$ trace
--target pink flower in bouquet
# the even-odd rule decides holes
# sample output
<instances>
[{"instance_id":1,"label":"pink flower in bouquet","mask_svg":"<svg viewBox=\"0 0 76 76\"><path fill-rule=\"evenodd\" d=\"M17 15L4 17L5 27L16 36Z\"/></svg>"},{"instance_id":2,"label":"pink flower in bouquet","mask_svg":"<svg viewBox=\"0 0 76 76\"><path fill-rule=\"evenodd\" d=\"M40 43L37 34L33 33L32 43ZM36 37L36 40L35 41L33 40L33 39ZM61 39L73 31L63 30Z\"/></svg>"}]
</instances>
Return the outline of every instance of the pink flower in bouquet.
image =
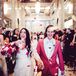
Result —
<instances>
[{"instance_id":1,"label":"pink flower in bouquet","mask_svg":"<svg viewBox=\"0 0 76 76\"><path fill-rule=\"evenodd\" d=\"M11 56L12 52L17 51L18 51L18 47L14 44L13 45L9 44L5 44L2 48L1 50L1 54L4 55Z\"/></svg>"}]
</instances>

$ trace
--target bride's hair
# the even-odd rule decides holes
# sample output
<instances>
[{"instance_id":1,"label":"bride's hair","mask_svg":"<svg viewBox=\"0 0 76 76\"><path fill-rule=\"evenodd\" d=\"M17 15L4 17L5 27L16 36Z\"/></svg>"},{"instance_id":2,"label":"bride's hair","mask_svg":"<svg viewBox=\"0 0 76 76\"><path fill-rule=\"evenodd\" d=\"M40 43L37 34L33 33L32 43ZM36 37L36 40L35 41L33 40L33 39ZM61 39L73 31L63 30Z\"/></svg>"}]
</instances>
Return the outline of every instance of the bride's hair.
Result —
<instances>
[{"instance_id":1,"label":"bride's hair","mask_svg":"<svg viewBox=\"0 0 76 76\"><path fill-rule=\"evenodd\" d=\"M28 52L30 51L30 45L31 41L30 40L30 36L29 31L25 28L23 28L20 30L19 37L21 40L20 36L20 32L21 33L23 29L27 32L24 33L26 33L26 37L25 41Z\"/></svg>"}]
</instances>

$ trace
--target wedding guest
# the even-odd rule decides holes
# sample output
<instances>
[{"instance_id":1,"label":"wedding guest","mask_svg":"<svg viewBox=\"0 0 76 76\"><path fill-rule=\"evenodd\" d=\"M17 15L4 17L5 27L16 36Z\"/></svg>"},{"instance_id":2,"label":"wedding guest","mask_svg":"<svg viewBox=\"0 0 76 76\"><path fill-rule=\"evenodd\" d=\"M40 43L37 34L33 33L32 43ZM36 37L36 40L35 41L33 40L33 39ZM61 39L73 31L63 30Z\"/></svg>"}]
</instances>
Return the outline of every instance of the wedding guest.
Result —
<instances>
[{"instance_id":1,"label":"wedding guest","mask_svg":"<svg viewBox=\"0 0 76 76\"><path fill-rule=\"evenodd\" d=\"M13 31L12 37L12 41L17 41L19 38L19 29L17 28L16 27Z\"/></svg>"}]
</instances>

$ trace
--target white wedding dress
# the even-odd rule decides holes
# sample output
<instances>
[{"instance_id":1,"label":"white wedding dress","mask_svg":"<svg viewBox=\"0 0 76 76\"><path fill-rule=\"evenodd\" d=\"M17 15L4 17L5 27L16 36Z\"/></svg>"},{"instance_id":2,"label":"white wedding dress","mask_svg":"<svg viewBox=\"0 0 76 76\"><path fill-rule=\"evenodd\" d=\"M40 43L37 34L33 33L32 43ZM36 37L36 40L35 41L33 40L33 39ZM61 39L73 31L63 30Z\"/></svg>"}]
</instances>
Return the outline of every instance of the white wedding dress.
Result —
<instances>
[{"instance_id":1,"label":"white wedding dress","mask_svg":"<svg viewBox=\"0 0 76 76\"><path fill-rule=\"evenodd\" d=\"M24 50L20 50L17 54L17 56L16 63L14 71L14 76L33 76L33 70L31 60L29 55L28 57L27 53L26 55L27 51L25 48Z\"/></svg>"}]
</instances>

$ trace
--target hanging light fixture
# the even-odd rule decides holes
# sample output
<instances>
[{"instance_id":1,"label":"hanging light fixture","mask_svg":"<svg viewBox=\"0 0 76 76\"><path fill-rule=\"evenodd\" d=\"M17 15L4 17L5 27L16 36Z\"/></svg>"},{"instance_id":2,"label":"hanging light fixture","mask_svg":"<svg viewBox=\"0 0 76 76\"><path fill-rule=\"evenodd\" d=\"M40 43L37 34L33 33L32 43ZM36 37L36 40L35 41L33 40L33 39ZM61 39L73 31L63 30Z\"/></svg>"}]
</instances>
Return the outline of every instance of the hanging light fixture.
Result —
<instances>
[{"instance_id":1,"label":"hanging light fixture","mask_svg":"<svg viewBox=\"0 0 76 76\"><path fill-rule=\"evenodd\" d=\"M35 6L35 10L36 14L39 14L40 12L40 2L38 1L36 1Z\"/></svg>"},{"instance_id":2,"label":"hanging light fixture","mask_svg":"<svg viewBox=\"0 0 76 76\"><path fill-rule=\"evenodd\" d=\"M8 6L7 2L4 2L4 14L7 14L8 10Z\"/></svg>"}]
</instances>

